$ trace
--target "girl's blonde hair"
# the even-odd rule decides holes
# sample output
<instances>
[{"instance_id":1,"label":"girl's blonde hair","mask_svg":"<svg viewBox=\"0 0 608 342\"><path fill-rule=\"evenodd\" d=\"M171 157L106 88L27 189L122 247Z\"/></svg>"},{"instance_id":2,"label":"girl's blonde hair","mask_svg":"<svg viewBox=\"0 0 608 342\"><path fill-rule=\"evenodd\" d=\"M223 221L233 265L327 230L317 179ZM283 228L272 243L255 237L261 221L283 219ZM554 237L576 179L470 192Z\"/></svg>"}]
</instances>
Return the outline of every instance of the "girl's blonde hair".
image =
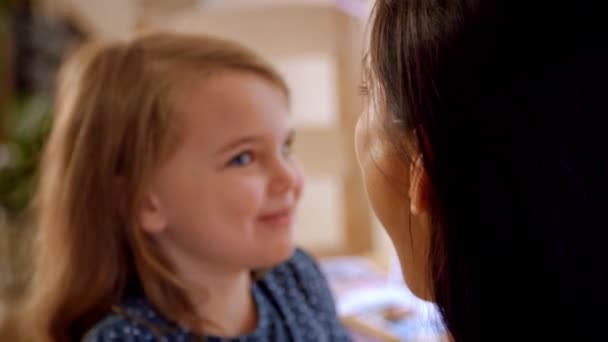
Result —
<instances>
[{"instance_id":1,"label":"girl's blonde hair","mask_svg":"<svg viewBox=\"0 0 608 342\"><path fill-rule=\"evenodd\" d=\"M232 70L253 73L279 86L288 94L288 89L281 77L271 66L250 51L232 42L201 36L158 33L143 36L126 43L91 43L81 47L60 70L54 124L44 155L38 194L35 204L38 215L32 281L24 307L27 330L39 334L34 339L60 341L78 339L119 302L129 288L140 288L151 303L163 313L173 318L186 319L195 317L194 309L171 266L140 227L137 215L148 173L169 154L176 142L177 135L171 115L177 102L190 85L213 73Z\"/></svg>"}]
</instances>

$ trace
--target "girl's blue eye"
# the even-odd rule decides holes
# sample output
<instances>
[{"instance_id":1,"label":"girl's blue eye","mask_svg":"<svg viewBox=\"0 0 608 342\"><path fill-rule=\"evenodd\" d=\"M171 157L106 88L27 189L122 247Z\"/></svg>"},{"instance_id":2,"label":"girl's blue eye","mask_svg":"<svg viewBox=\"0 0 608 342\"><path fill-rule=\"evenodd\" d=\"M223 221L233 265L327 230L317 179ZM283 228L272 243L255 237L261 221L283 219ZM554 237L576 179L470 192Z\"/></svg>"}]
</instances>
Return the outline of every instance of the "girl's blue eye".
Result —
<instances>
[{"instance_id":1,"label":"girl's blue eye","mask_svg":"<svg viewBox=\"0 0 608 342\"><path fill-rule=\"evenodd\" d=\"M253 154L250 152L244 152L239 154L230 161L229 164L231 166L241 167L250 164L253 160Z\"/></svg>"}]
</instances>

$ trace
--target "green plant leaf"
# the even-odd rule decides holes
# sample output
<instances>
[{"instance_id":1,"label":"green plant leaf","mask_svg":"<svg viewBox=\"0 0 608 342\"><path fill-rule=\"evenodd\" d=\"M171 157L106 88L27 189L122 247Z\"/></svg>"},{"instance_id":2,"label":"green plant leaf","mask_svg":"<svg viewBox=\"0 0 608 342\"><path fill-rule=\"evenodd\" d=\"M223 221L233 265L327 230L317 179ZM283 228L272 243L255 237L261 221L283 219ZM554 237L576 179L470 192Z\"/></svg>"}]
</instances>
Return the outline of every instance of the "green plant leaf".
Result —
<instances>
[{"instance_id":1,"label":"green plant leaf","mask_svg":"<svg viewBox=\"0 0 608 342\"><path fill-rule=\"evenodd\" d=\"M43 147L50 129L51 118L50 101L44 96L31 96L19 99L12 103L5 118L5 137L8 139L4 142L3 151L8 153L8 158L0 167L0 205L4 210L9 218L15 218L21 216L24 210L28 207L36 188L38 166Z\"/></svg>"}]
</instances>

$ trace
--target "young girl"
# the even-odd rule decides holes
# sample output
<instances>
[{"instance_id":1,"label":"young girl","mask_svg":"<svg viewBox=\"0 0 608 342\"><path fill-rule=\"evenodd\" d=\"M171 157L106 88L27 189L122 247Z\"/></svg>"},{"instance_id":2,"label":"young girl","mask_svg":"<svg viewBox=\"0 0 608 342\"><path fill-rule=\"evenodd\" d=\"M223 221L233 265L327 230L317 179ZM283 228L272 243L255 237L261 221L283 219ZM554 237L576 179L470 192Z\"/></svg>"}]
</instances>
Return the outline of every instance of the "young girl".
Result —
<instances>
[{"instance_id":1,"label":"young girl","mask_svg":"<svg viewBox=\"0 0 608 342\"><path fill-rule=\"evenodd\" d=\"M60 73L55 122L45 154L38 200L39 218L35 270L26 312L28 340L143 341L174 341L232 339L243 341L340 341L349 339L337 316L325 279L311 257L292 245L292 224L303 183L299 168L289 151L294 134L288 123L288 89L279 75L266 63L246 49L232 43L206 37L155 33L126 43L87 45L71 58Z\"/></svg>"}]
</instances>

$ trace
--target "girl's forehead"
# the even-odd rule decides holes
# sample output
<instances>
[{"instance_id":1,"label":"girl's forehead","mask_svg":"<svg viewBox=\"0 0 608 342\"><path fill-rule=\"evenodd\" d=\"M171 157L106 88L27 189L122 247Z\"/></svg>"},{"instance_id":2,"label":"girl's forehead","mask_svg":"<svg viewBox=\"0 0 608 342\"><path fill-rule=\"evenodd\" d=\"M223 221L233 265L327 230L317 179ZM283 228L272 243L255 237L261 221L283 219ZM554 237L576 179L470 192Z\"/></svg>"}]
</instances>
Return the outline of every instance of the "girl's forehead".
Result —
<instances>
[{"instance_id":1,"label":"girl's forehead","mask_svg":"<svg viewBox=\"0 0 608 342\"><path fill-rule=\"evenodd\" d=\"M278 86L258 76L245 73L226 73L211 77L188 90L186 95L177 105L177 110L175 114L178 128L183 139L195 139L200 143L205 142L209 144L220 143L224 140L237 138L244 135L256 135L275 134L289 129L289 118L287 98L283 90Z\"/></svg>"}]
</instances>

